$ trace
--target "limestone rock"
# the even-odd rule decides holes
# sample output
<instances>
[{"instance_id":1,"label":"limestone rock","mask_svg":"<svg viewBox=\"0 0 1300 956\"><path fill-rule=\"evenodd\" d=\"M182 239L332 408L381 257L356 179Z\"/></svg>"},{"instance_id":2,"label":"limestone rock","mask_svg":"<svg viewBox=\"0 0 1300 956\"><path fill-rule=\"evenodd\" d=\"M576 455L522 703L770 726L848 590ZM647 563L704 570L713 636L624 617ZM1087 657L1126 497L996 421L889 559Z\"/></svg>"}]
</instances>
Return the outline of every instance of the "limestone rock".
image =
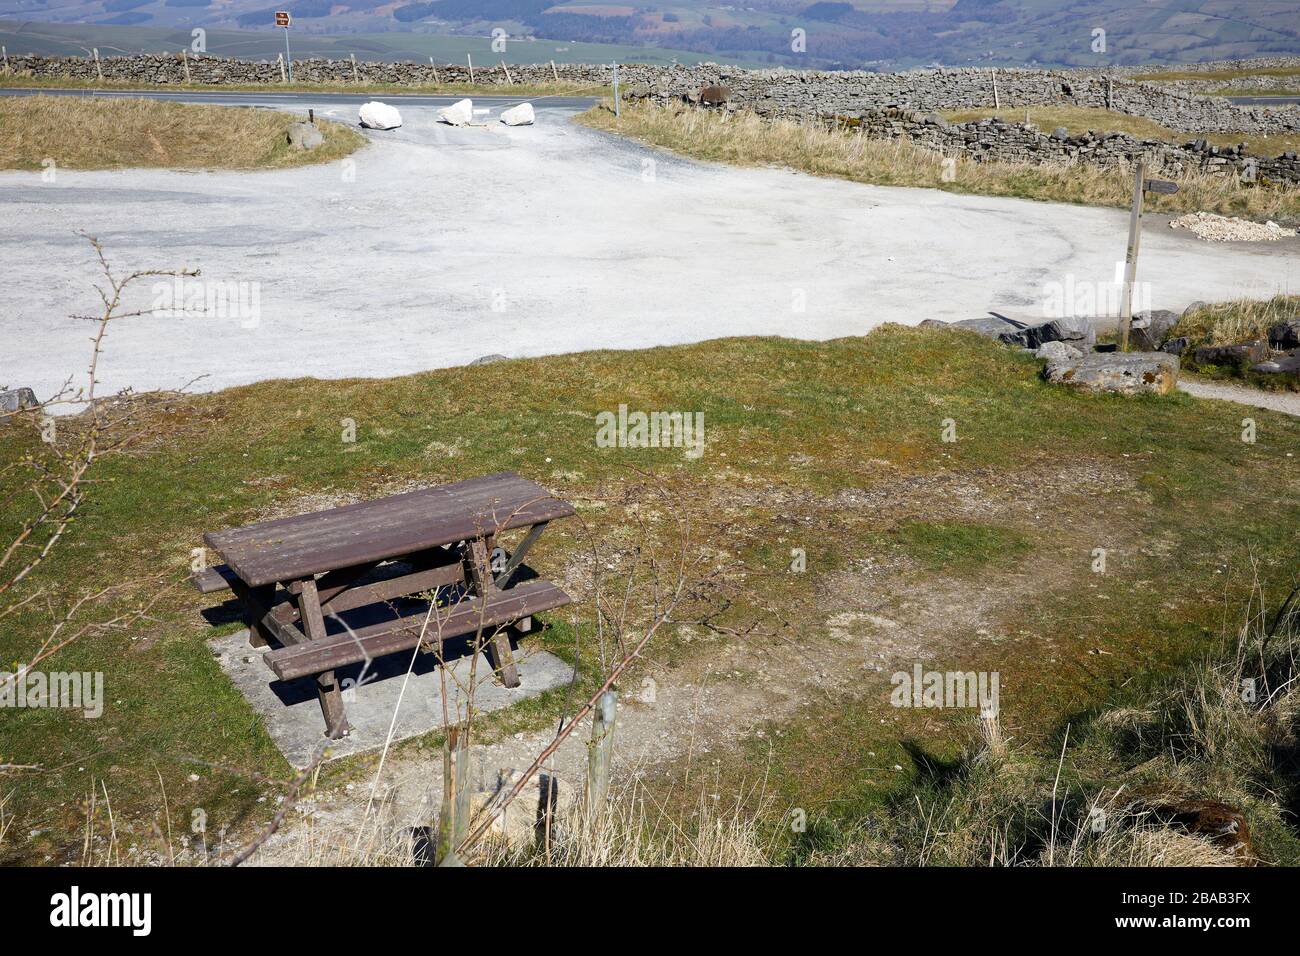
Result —
<instances>
[{"instance_id":1,"label":"limestone rock","mask_svg":"<svg viewBox=\"0 0 1300 956\"><path fill-rule=\"evenodd\" d=\"M991 315L972 319L960 320L951 323L952 327L970 330L987 337L996 338L1005 333L1016 331L1025 327L1022 323L996 316ZM927 320L928 323L937 320Z\"/></svg>"},{"instance_id":2,"label":"limestone rock","mask_svg":"<svg viewBox=\"0 0 1300 956\"><path fill-rule=\"evenodd\" d=\"M513 126L532 125L535 121L535 114L531 103L523 103L501 112L500 120L504 125Z\"/></svg>"},{"instance_id":3,"label":"limestone rock","mask_svg":"<svg viewBox=\"0 0 1300 956\"><path fill-rule=\"evenodd\" d=\"M1270 346L1280 350L1300 347L1300 317L1295 317L1275 324L1269 329L1268 338Z\"/></svg>"},{"instance_id":4,"label":"limestone rock","mask_svg":"<svg viewBox=\"0 0 1300 956\"><path fill-rule=\"evenodd\" d=\"M1180 361L1176 356L1161 352L1098 353L1094 352L1077 359L1050 362L1043 373L1048 381L1096 392L1110 392L1122 394L1135 394L1150 393L1165 395L1175 387Z\"/></svg>"},{"instance_id":5,"label":"limestone rock","mask_svg":"<svg viewBox=\"0 0 1300 956\"><path fill-rule=\"evenodd\" d=\"M32 388L21 387L0 392L0 411L7 412L15 412L27 408L35 407L38 403Z\"/></svg>"},{"instance_id":6,"label":"limestone rock","mask_svg":"<svg viewBox=\"0 0 1300 956\"><path fill-rule=\"evenodd\" d=\"M471 99L465 98L453 104L438 111L438 118L443 122L453 126L463 126L469 124L473 119L473 105Z\"/></svg>"},{"instance_id":7,"label":"limestone rock","mask_svg":"<svg viewBox=\"0 0 1300 956\"><path fill-rule=\"evenodd\" d=\"M324 138L319 128L311 123L296 122L290 125L287 132L287 139L290 145L296 149L307 150L313 149L322 145Z\"/></svg>"},{"instance_id":8,"label":"limestone rock","mask_svg":"<svg viewBox=\"0 0 1300 956\"><path fill-rule=\"evenodd\" d=\"M1150 310L1141 313L1133 318L1131 329L1130 341L1134 349L1141 351L1155 351L1160 349L1169 333L1177 323L1181 316L1177 313L1167 310Z\"/></svg>"},{"instance_id":9,"label":"limestone rock","mask_svg":"<svg viewBox=\"0 0 1300 956\"><path fill-rule=\"evenodd\" d=\"M359 121L361 126L369 129L386 130L398 128L403 124L399 111L395 108L378 101L371 101L362 105L359 111Z\"/></svg>"},{"instance_id":10,"label":"limestone rock","mask_svg":"<svg viewBox=\"0 0 1300 956\"><path fill-rule=\"evenodd\" d=\"M1251 366L1252 371L1267 374L1300 373L1300 351L1294 351L1285 355L1270 359Z\"/></svg>"},{"instance_id":11,"label":"limestone rock","mask_svg":"<svg viewBox=\"0 0 1300 956\"><path fill-rule=\"evenodd\" d=\"M1036 358L1058 361L1081 358L1084 353L1079 349L1063 341L1049 341L1040 346L1035 353Z\"/></svg>"},{"instance_id":12,"label":"limestone rock","mask_svg":"<svg viewBox=\"0 0 1300 956\"><path fill-rule=\"evenodd\" d=\"M1203 346L1196 349L1193 354L1194 360L1198 365L1224 365L1229 366L1259 363L1268 360L1270 355L1268 344L1263 339L1252 342L1222 346Z\"/></svg>"},{"instance_id":13,"label":"limestone rock","mask_svg":"<svg viewBox=\"0 0 1300 956\"><path fill-rule=\"evenodd\" d=\"M1088 351L1095 342L1095 331L1089 318L1056 318L1047 322L1012 331L1006 331L998 335L999 340L1005 343L1036 350L1046 342L1057 341L1066 341L1079 344L1080 351Z\"/></svg>"}]
</instances>

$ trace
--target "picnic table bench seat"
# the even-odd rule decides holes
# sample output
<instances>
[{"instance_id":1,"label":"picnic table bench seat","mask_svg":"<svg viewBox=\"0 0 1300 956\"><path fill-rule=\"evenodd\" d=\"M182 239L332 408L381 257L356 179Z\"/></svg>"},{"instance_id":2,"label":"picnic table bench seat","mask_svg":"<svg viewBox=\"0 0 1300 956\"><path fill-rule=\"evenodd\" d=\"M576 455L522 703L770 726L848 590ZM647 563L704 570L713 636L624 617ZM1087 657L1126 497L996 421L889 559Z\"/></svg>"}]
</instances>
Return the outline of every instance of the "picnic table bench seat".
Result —
<instances>
[{"instance_id":1,"label":"picnic table bench seat","mask_svg":"<svg viewBox=\"0 0 1300 956\"><path fill-rule=\"evenodd\" d=\"M540 579L510 585L528 551L550 521L573 515L573 507L533 482L508 472L207 534L203 539L224 561L192 574L192 583L204 595L230 589L243 606L253 646L280 645L263 656L268 667L282 681L315 674L328 736L337 737L349 731L334 670L420 645L441 647L444 640L475 634L499 679L508 687L520 684L509 637L528 630L533 614L567 605L572 599L558 586ZM529 529L511 554L495 547L498 535L520 527ZM382 611L384 619L361 624L349 619L361 615ZM435 603L410 597L433 592Z\"/></svg>"}]
</instances>

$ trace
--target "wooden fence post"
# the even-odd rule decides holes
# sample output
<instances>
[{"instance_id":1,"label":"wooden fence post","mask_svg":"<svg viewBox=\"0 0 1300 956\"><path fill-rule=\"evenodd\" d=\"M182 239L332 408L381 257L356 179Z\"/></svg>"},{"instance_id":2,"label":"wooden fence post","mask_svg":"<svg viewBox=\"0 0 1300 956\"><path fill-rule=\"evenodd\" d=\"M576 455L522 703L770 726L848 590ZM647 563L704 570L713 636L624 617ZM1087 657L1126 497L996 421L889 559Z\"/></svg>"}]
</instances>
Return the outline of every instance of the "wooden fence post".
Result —
<instances>
[{"instance_id":1,"label":"wooden fence post","mask_svg":"<svg viewBox=\"0 0 1300 956\"><path fill-rule=\"evenodd\" d=\"M3 65L4 73L8 76L10 69L7 54L7 48L0 46L0 53L3 57Z\"/></svg>"},{"instance_id":2,"label":"wooden fence post","mask_svg":"<svg viewBox=\"0 0 1300 956\"><path fill-rule=\"evenodd\" d=\"M558 83L558 72L553 58L550 63L552 70L553 76L553 80Z\"/></svg>"},{"instance_id":3,"label":"wooden fence post","mask_svg":"<svg viewBox=\"0 0 1300 956\"><path fill-rule=\"evenodd\" d=\"M589 765L586 806L590 820L598 820L607 801L616 715L617 696L616 691L610 690L602 694L593 711L592 737L589 746Z\"/></svg>"},{"instance_id":4,"label":"wooden fence post","mask_svg":"<svg viewBox=\"0 0 1300 956\"><path fill-rule=\"evenodd\" d=\"M433 57L430 55L429 60L435 85L439 83L439 77Z\"/></svg>"},{"instance_id":5,"label":"wooden fence post","mask_svg":"<svg viewBox=\"0 0 1300 956\"><path fill-rule=\"evenodd\" d=\"M997 73L996 68L992 68L992 81L994 100L994 105L996 111L1000 108L1000 99L997 81Z\"/></svg>"},{"instance_id":6,"label":"wooden fence post","mask_svg":"<svg viewBox=\"0 0 1300 956\"><path fill-rule=\"evenodd\" d=\"M353 79L354 83L359 82L357 64L355 54L350 54Z\"/></svg>"},{"instance_id":7,"label":"wooden fence post","mask_svg":"<svg viewBox=\"0 0 1300 956\"><path fill-rule=\"evenodd\" d=\"M469 72L470 83L473 84L474 82L474 70L472 62L472 55L467 52L467 60Z\"/></svg>"},{"instance_id":8,"label":"wooden fence post","mask_svg":"<svg viewBox=\"0 0 1300 956\"><path fill-rule=\"evenodd\" d=\"M92 49L99 81L102 83L104 79L98 51L97 47Z\"/></svg>"},{"instance_id":9,"label":"wooden fence post","mask_svg":"<svg viewBox=\"0 0 1300 956\"><path fill-rule=\"evenodd\" d=\"M186 51L183 47L181 52L185 77L185 82L190 85L191 82L191 75Z\"/></svg>"},{"instance_id":10,"label":"wooden fence post","mask_svg":"<svg viewBox=\"0 0 1300 956\"><path fill-rule=\"evenodd\" d=\"M465 728L451 727L443 748L444 761L443 794L439 817L435 861L438 866L458 866L463 865L454 850L463 841L470 819L470 797L472 790L470 776L469 739Z\"/></svg>"},{"instance_id":11,"label":"wooden fence post","mask_svg":"<svg viewBox=\"0 0 1300 956\"><path fill-rule=\"evenodd\" d=\"M1119 351L1127 353L1132 317L1132 294L1136 276L1136 267L1140 244L1143 207L1145 166L1144 161L1139 160L1135 163L1134 178L1134 192L1131 209L1129 237L1126 256L1120 325L1121 342Z\"/></svg>"}]
</instances>

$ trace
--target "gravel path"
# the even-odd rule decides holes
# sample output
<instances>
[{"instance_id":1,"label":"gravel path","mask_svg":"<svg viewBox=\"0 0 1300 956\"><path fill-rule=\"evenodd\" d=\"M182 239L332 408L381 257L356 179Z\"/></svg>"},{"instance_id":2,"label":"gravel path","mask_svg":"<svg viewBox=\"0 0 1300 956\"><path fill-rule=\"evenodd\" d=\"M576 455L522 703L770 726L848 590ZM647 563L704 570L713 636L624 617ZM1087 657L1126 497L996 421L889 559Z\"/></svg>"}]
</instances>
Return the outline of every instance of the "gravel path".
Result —
<instances>
[{"instance_id":1,"label":"gravel path","mask_svg":"<svg viewBox=\"0 0 1300 956\"><path fill-rule=\"evenodd\" d=\"M1177 385L1181 390L1197 398L1222 400L1271 410L1295 416L1300 416L1300 393L1286 392L1267 392L1246 387L1219 383L1181 380Z\"/></svg>"}]
</instances>

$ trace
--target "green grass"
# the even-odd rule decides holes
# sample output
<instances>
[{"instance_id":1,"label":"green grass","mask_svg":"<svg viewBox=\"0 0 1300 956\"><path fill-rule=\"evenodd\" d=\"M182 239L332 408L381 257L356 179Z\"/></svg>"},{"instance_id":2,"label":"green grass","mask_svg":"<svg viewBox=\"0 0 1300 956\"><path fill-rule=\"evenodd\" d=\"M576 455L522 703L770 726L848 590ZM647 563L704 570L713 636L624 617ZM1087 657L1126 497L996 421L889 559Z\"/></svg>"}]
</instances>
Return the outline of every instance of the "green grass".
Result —
<instances>
[{"instance_id":1,"label":"green grass","mask_svg":"<svg viewBox=\"0 0 1300 956\"><path fill-rule=\"evenodd\" d=\"M940 572L968 573L996 561L1015 562L1030 550L1030 542L1024 534L1012 529L974 523L931 521L910 521L902 524L897 531L897 538L903 549L927 571Z\"/></svg>"},{"instance_id":2,"label":"green grass","mask_svg":"<svg viewBox=\"0 0 1300 956\"><path fill-rule=\"evenodd\" d=\"M897 582L920 595L947 581L1005 589L994 631L951 648L953 663L1003 670L1021 691L1008 694L1007 718L1026 739L1096 699L1127 674L1174 666L1204 644L1226 597L1249 586L1237 573L1256 559L1265 576L1285 577L1300 540L1300 482L1286 454L1300 445L1300 421L1259 410L1259 442L1240 442L1240 409L1181 396L1128 400L1080 395L1043 384L1036 362L966 333L884 327L869 336L817 343L754 337L643 351L596 352L451 369L387 380L270 382L175 401L132 422L157 428L162 440L99 462L90 500L67 539L13 597L41 594L6 619L0 650L5 665L28 660L59 613L77 595L112 582L134 582L120 598L85 610L89 620L137 604L157 590L148 577L160 569L175 585L133 630L93 632L60 652L51 667L105 672L109 707L97 722L49 710L7 714L0 724L0 763L39 765L3 781L16 827L2 853L34 861L77 859L85 802L92 787L108 786L120 830L147 847L162 816L164 786L173 829L184 834L192 810L204 808L212 829L246 830L267 818L290 773L258 719L222 674L205 643L214 633L199 614L210 603L181 584L202 532L252 521L272 507L291 510L304 495L377 494L412 483L436 484L509 468L536 479L577 504L583 523L563 522L549 532L532 560L542 575L554 578L594 544L612 555L634 544L670 552L681 541L676 521L646 520L646 509L689 521L695 542L724 542L737 580L802 623L814 645L828 613L824 588L863 559L886 563L901 545L921 569ZM869 769L896 764L904 731L940 748L960 739L960 728L915 712L881 724L886 675L876 675L833 708L816 701L793 715L756 755L742 748L720 755L726 779L752 778L766 760L776 792L822 814L877 800L910 776ZM1007 507L1033 471L1066 462L1115 469L1123 476L1096 493L1053 488L1048 513L977 521L937 520L945 495L930 496L925 482L947 476L1008 476ZM613 452L594 447L595 414L622 402L632 407L702 410L709 427L705 455L695 462L668 448ZM675 669L701 666L729 638L723 630L689 643L667 631L645 661ZM560 704L551 698L495 718L486 735L549 724ZM579 591L580 633L557 625L543 640L564 657L578 638L591 655L591 605ZM0 428L0 465L42 450L32 429ZM1062 576L1029 592L1007 581L1032 555ZM766 619L759 603L736 599L716 622L735 629ZM333 765L322 780L358 780L375 762L371 755ZM808 573L787 573L792 534L809 545ZM893 488L878 506L837 505L840 495ZM1100 544L1116 549L1107 576L1089 573L1089 553ZM13 528L24 502L8 499L0 513L0 533ZM940 441L945 418L958 422L960 442ZM357 442L340 441L342 418L357 422ZM791 524L791 502L809 508L804 524ZM76 438L76 422L64 421L61 441ZM427 738L403 746L411 754L435 742ZM1052 535L1034 535L1035 522L1050 522Z\"/></svg>"},{"instance_id":3,"label":"green grass","mask_svg":"<svg viewBox=\"0 0 1300 956\"><path fill-rule=\"evenodd\" d=\"M1131 78L1138 81L1207 80L1220 80L1225 81L1250 76L1300 77L1300 67L1281 67L1274 66L1231 70L1205 71L1181 71L1175 68L1135 74Z\"/></svg>"},{"instance_id":4,"label":"green grass","mask_svg":"<svg viewBox=\"0 0 1300 956\"><path fill-rule=\"evenodd\" d=\"M1104 704L1075 715L1041 747L1006 741L996 724L983 723L978 733L967 730L968 745L958 752L921 754L912 786L896 789L881 804L847 821L828 820L794 848L804 861L836 864L1129 866L1222 865L1245 858L1285 867L1300 864L1300 836L1294 814L1297 803L1296 656L1300 639L1294 614L1272 632L1279 606L1238 608L1230 627L1241 629L1183 668L1165 675L1146 675L1115 690ZM1169 824L1169 807L1189 807L1207 800L1246 818L1241 848L1230 837Z\"/></svg>"}]
</instances>

